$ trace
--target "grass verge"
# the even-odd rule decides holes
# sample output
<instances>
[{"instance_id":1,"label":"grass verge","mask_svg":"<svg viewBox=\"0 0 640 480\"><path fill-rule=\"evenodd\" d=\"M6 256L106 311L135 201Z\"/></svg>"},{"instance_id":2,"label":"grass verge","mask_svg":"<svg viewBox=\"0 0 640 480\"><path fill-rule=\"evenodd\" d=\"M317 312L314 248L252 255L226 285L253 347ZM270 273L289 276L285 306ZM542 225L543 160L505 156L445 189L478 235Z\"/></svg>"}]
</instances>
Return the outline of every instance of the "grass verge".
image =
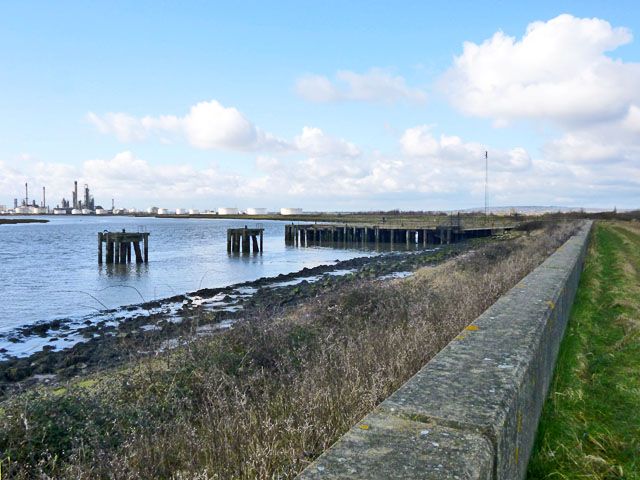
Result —
<instances>
[{"instance_id":1,"label":"grass verge","mask_svg":"<svg viewBox=\"0 0 640 480\"><path fill-rule=\"evenodd\" d=\"M554 379L543 411L533 454L529 464L528 479L566 478L605 479L613 478L640 479L640 228L637 223L623 222L598 222L595 227L585 268L558 359Z\"/></svg>"}]
</instances>

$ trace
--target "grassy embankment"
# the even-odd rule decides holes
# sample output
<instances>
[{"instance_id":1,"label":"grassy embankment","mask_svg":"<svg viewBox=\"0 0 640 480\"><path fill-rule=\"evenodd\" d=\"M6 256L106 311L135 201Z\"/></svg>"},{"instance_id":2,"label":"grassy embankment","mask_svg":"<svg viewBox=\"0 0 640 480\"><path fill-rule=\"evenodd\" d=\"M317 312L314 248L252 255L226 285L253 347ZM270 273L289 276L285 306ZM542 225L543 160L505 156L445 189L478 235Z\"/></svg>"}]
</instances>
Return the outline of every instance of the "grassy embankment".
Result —
<instances>
[{"instance_id":1,"label":"grassy embankment","mask_svg":"<svg viewBox=\"0 0 640 480\"><path fill-rule=\"evenodd\" d=\"M407 280L382 282L364 279L340 290L324 293L301 305L247 318L228 331L117 369L74 380L63 387L34 389L0 403L0 455L4 478L110 478L292 478L357 421L402 384L489 305L558 247L571 234L573 227L565 224L534 231L529 235L488 243L462 256L433 267L423 269Z\"/></svg>"},{"instance_id":2,"label":"grassy embankment","mask_svg":"<svg viewBox=\"0 0 640 480\"><path fill-rule=\"evenodd\" d=\"M565 337L562 344L550 393L545 405L534 452L529 465L529 478L640 479L640 224L633 222L615 222L611 223L598 223L594 229L592 243Z\"/></svg>"}]
</instances>

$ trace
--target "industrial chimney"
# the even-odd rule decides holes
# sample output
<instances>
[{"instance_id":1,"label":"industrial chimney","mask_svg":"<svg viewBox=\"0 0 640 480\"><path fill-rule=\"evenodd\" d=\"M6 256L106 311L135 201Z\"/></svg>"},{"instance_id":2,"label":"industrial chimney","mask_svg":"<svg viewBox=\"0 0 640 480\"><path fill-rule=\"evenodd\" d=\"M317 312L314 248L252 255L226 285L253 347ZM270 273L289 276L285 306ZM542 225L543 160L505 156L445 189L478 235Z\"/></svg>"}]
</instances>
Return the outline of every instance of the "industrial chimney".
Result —
<instances>
[{"instance_id":1,"label":"industrial chimney","mask_svg":"<svg viewBox=\"0 0 640 480\"><path fill-rule=\"evenodd\" d=\"M73 208L76 209L78 208L78 192L77 181L74 181L73 201Z\"/></svg>"}]
</instances>

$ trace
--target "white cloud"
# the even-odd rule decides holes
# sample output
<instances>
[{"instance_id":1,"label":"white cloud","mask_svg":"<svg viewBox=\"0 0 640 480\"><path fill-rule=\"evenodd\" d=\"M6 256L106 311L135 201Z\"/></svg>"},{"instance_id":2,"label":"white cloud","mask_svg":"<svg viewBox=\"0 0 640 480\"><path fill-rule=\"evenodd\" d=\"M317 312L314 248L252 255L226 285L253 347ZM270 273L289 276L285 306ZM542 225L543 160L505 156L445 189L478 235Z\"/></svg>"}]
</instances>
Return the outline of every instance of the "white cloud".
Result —
<instances>
[{"instance_id":1,"label":"white cloud","mask_svg":"<svg viewBox=\"0 0 640 480\"><path fill-rule=\"evenodd\" d=\"M253 151L262 149L273 150L288 148L287 143L271 134L262 131L234 107L226 107L215 100L200 102L192 106L187 114L182 117L170 115L135 117L125 113L108 113L102 116L89 112L86 119L102 133L115 135L122 142L140 141L155 135L164 136L168 135L169 139L161 137L165 141L184 138L190 145L202 149L220 149Z\"/></svg>"},{"instance_id":2,"label":"white cloud","mask_svg":"<svg viewBox=\"0 0 640 480\"><path fill-rule=\"evenodd\" d=\"M107 134L114 134L121 142L126 142L142 140L148 136L150 128L141 121L134 117L124 113L107 113L103 118L91 112L87 113L87 120L97 128L100 133Z\"/></svg>"},{"instance_id":3,"label":"white cloud","mask_svg":"<svg viewBox=\"0 0 640 480\"><path fill-rule=\"evenodd\" d=\"M456 136L441 135L437 140L432 133L432 127L427 125L421 125L406 130L399 141L403 152L406 156L428 159L431 165L437 165L447 169L457 165L465 165L475 169L484 164L485 151L490 150L490 155L492 170L499 170L518 171L525 170L531 166L531 157L525 149L518 147L505 151L497 149L489 149L485 146L477 143L467 142Z\"/></svg>"},{"instance_id":4,"label":"white cloud","mask_svg":"<svg viewBox=\"0 0 640 480\"><path fill-rule=\"evenodd\" d=\"M341 139L337 139L327 135L320 128L309 127L305 126L299 136L296 136L293 143L297 150L307 155L316 157L333 155L341 157L356 157L360 156L361 152L354 144Z\"/></svg>"},{"instance_id":5,"label":"white cloud","mask_svg":"<svg viewBox=\"0 0 640 480\"><path fill-rule=\"evenodd\" d=\"M640 65L611 58L607 53L630 42L632 38L630 31L624 28L614 28L606 21L595 18L578 18L565 14L544 22L531 23L521 40L498 32L480 44L465 41L462 54L454 59L453 67L443 76L443 86L453 104L464 113L494 119L499 126L516 119L538 119L551 120L563 125L581 125L621 118L627 114L631 103L640 104Z\"/></svg>"},{"instance_id":6,"label":"white cloud","mask_svg":"<svg viewBox=\"0 0 640 480\"><path fill-rule=\"evenodd\" d=\"M130 199L143 195L148 199L158 202L169 200L187 199L194 197L211 195L228 194L238 187L240 183L237 175L223 173L213 166L198 169L191 165L187 164L151 165L145 160L138 158L130 151L124 151L109 159L96 159L85 161L82 168L82 177L91 179L91 184L97 196L101 193L110 192L117 192L119 197Z\"/></svg>"},{"instance_id":7,"label":"white cloud","mask_svg":"<svg viewBox=\"0 0 640 480\"><path fill-rule=\"evenodd\" d=\"M207 149L212 148L247 149L252 149L257 146L259 137L256 127L242 114L236 108L223 106L215 100L208 102L201 102L191 107L190 112L179 122L184 130L190 144L199 148Z\"/></svg>"},{"instance_id":8,"label":"white cloud","mask_svg":"<svg viewBox=\"0 0 640 480\"><path fill-rule=\"evenodd\" d=\"M149 116L137 118L125 113L108 113L101 117L90 111L86 118L102 133L113 135L122 142L142 141L152 136L160 136L160 141L169 142L173 140L184 139L192 146L202 149L223 149L241 151L296 153L317 157L332 155L355 158L362 153L352 142L330 136L319 128L305 126L300 134L291 141L281 139L257 127L239 111L232 107L225 107L216 101L195 103L190 109L189 113L182 117L164 115L155 117Z\"/></svg>"},{"instance_id":9,"label":"white cloud","mask_svg":"<svg viewBox=\"0 0 640 480\"><path fill-rule=\"evenodd\" d=\"M394 75L384 69L374 68L361 74L346 70L338 71L333 82L325 76L317 75L305 75L297 80L295 87L297 94L308 101L320 103L344 101L362 101L388 103L395 103L400 101L415 102L425 102L426 94L422 89L408 87L405 80L402 76Z\"/></svg>"}]
</instances>

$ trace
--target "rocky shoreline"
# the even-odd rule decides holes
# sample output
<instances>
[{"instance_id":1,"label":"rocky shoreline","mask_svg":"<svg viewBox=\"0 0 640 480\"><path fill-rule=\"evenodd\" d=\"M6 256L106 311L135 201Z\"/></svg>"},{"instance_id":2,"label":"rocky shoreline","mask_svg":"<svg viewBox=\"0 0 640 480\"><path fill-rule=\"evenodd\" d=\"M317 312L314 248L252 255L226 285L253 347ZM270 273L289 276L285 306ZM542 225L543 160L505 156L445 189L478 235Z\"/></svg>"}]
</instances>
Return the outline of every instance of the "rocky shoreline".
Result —
<instances>
[{"instance_id":1,"label":"rocky shoreline","mask_svg":"<svg viewBox=\"0 0 640 480\"><path fill-rule=\"evenodd\" d=\"M469 249L471 243L459 244L405 252L391 252L369 257L365 256L273 277L269 277L220 288L207 288L186 294L102 312L106 317L95 324L88 320L80 326L70 321L60 320L21 327L7 341L18 344L36 339L45 344L42 350L22 357L5 355L0 364L0 396L41 383L52 383L78 375L114 366L140 356L151 355L176 347L198 337L215 334L219 330L232 327L234 323L265 312L276 315L322 293L362 279L385 279L402 277L425 265L435 264ZM60 349L62 339L74 339L71 347Z\"/></svg>"}]
</instances>

